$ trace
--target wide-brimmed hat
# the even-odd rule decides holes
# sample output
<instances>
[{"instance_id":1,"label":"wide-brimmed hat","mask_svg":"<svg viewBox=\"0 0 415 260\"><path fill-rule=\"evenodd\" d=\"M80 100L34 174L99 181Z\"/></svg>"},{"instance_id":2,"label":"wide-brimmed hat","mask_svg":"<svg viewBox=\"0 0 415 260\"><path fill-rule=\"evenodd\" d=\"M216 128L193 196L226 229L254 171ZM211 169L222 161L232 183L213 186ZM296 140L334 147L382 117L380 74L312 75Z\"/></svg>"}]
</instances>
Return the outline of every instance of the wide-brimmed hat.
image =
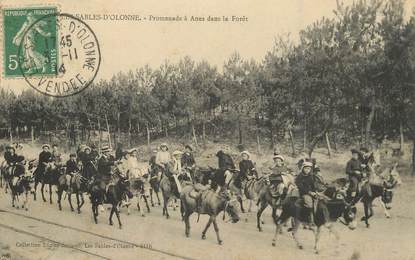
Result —
<instances>
[{"instance_id":1,"label":"wide-brimmed hat","mask_svg":"<svg viewBox=\"0 0 415 260\"><path fill-rule=\"evenodd\" d=\"M285 159L282 155L278 154L276 155L275 156L274 154L273 159L279 159L283 161L285 161Z\"/></svg>"},{"instance_id":2,"label":"wide-brimmed hat","mask_svg":"<svg viewBox=\"0 0 415 260\"><path fill-rule=\"evenodd\" d=\"M132 148L128 150L128 153L131 154L134 152L137 152L137 149L136 148Z\"/></svg>"},{"instance_id":3,"label":"wide-brimmed hat","mask_svg":"<svg viewBox=\"0 0 415 260\"><path fill-rule=\"evenodd\" d=\"M249 152L247 151L242 151L241 153L241 157L244 153L245 154L250 158L251 156Z\"/></svg>"},{"instance_id":4,"label":"wide-brimmed hat","mask_svg":"<svg viewBox=\"0 0 415 260\"><path fill-rule=\"evenodd\" d=\"M193 151L193 149L188 143L186 146L185 144L185 149L190 149L188 150Z\"/></svg>"},{"instance_id":5,"label":"wide-brimmed hat","mask_svg":"<svg viewBox=\"0 0 415 260\"><path fill-rule=\"evenodd\" d=\"M303 163L301 169L304 169L306 167L313 167L313 163L311 162L306 161L304 162Z\"/></svg>"},{"instance_id":6,"label":"wide-brimmed hat","mask_svg":"<svg viewBox=\"0 0 415 260\"><path fill-rule=\"evenodd\" d=\"M91 147L85 145L82 150L83 151L85 152L87 149L91 151Z\"/></svg>"},{"instance_id":7,"label":"wide-brimmed hat","mask_svg":"<svg viewBox=\"0 0 415 260\"><path fill-rule=\"evenodd\" d=\"M356 149L351 149L351 153L354 154L359 154L360 152Z\"/></svg>"},{"instance_id":8,"label":"wide-brimmed hat","mask_svg":"<svg viewBox=\"0 0 415 260\"><path fill-rule=\"evenodd\" d=\"M72 153L68 156L73 157L77 157L76 153Z\"/></svg>"},{"instance_id":9,"label":"wide-brimmed hat","mask_svg":"<svg viewBox=\"0 0 415 260\"><path fill-rule=\"evenodd\" d=\"M42 150L44 147L48 147L50 150L50 145L48 144L43 144L42 146Z\"/></svg>"},{"instance_id":10,"label":"wide-brimmed hat","mask_svg":"<svg viewBox=\"0 0 415 260\"><path fill-rule=\"evenodd\" d=\"M177 150L173 152L172 155L174 156L178 155L182 155L183 153L181 151Z\"/></svg>"},{"instance_id":11,"label":"wide-brimmed hat","mask_svg":"<svg viewBox=\"0 0 415 260\"><path fill-rule=\"evenodd\" d=\"M101 148L101 152L110 152L111 150L109 146L107 145L103 145Z\"/></svg>"},{"instance_id":12,"label":"wide-brimmed hat","mask_svg":"<svg viewBox=\"0 0 415 260\"><path fill-rule=\"evenodd\" d=\"M159 147L161 150L162 147L166 147L168 150L169 148L167 143L161 143Z\"/></svg>"}]
</instances>

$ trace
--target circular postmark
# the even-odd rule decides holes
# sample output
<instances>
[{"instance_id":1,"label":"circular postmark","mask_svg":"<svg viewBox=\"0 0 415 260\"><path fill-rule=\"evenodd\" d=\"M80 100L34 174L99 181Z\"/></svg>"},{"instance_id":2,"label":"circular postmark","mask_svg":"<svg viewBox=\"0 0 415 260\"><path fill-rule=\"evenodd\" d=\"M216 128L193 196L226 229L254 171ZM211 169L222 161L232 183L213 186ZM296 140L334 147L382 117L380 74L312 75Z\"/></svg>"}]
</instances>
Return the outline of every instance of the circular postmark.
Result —
<instances>
[{"instance_id":1,"label":"circular postmark","mask_svg":"<svg viewBox=\"0 0 415 260\"><path fill-rule=\"evenodd\" d=\"M19 66L20 71L26 82L34 89L46 95L56 97L66 97L79 93L88 87L94 80L98 72L101 61L101 55L99 43L95 34L91 28L83 21L69 14L63 13L54 13L42 17L36 20L28 27L23 36L18 48ZM40 35L43 37L34 37L34 35ZM42 48L35 48L38 46L42 46Z\"/></svg>"}]
</instances>

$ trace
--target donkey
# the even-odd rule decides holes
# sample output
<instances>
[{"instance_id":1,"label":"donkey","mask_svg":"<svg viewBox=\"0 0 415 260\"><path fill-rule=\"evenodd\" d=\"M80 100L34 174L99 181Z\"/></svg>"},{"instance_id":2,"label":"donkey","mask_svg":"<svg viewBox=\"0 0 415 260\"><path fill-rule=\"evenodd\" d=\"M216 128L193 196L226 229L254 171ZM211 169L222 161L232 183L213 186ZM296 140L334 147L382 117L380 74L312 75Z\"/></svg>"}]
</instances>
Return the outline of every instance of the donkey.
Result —
<instances>
[{"instance_id":1,"label":"donkey","mask_svg":"<svg viewBox=\"0 0 415 260\"><path fill-rule=\"evenodd\" d=\"M332 222L334 222L342 216L344 220L343 224L347 226L353 231L356 227L356 208L354 205L347 203L342 195L332 191L329 187L320 197L324 199L316 199L314 210L314 224L318 227L314 231L315 239L314 250L317 255L319 252L319 240L322 227L327 227L330 232L334 234L337 240L339 240L339 236L333 228ZM276 228L274 237L271 244L275 247L278 234L280 233L283 224L286 223L291 217L293 220L292 235L299 249L303 249L303 244L298 240L297 233L300 222L307 223L309 219L302 203L302 199L292 196L285 199L282 205L282 211L279 217L273 216ZM326 200L328 197L333 199ZM330 194L337 194L333 196Z\"/></svg>"},{"instance_id":2,"label":"donkey","mask_svg":"<svg viewBox=\"0 0 415 260\"><path fill-rule=\"evenodd\" d=\"M386 217L390 219L390 215L388 211L391 207L392 200L393 196L393 190L402 183L399 172L397 170L398 163L395 163L391 168L387 168L382 174L376 176L380 177L379 178L378 183L368 182L363 186L357 200L363 201L365 216L360 219L363 221L365 221L366 227L370 227L369 220L373 215L373 209L372 205L375 198L381 198L380 203L384 211Z\"/></svg>"},{"instance_id":3,"label":"donkey","mask_svg":"<svg viewBox=\"0 0 415 260\"><path fill-rule=\"evenodd\" d=\"M201 190L201 198L200 205L198 208L196 200L190 193L196 189L192 184L184 187L180 195L181 203L181 212L182 218L185 223L185 233L186 237L190 237L190 225L189 218L195 211L199 214L206 214L210 216L209 220L202 233L202 239L206 239L206 233L212 223L213 223L217 238L218 243L220 246L223 242L220 237L218 225L215 219L220 212L223 211L223 221L225 218L225 212L229 214L233 223L236 223L240 220L238 212L238 203L236 199L232 199L230 191L223 188L217 193L210 189Z\"/></svg>"},{"instance_id":4,"label":"donkey","mask_svg":"<svg viewBox=\"0 0 415 260\"><path fill-rule=\"evenodd\" d=\"M127 196L131 199L133 197L131 192L129 188L130 184L127 179L117 174L112 174L112 179L106 191L106 185L104 181L97 178L92 185L90 191L90 197L94 221L97 225L98 221L98 206L104 204L111 204L112 206L110 213L109 220L109 225L113 225L112 217L115 212L118 220L120 230L122 229L122 225L120 217L120 209L121 203L125 196Z\"/></svg>"},{"instance_id":5,"label":"donkey","mask_svg":"<svg viewBox=\"0 0 415 260\"><path fill-rule=\"evenodd\" d=\"M29 162L27 166L25 165L27 164L23 165L22 166L24 170L24 175L16 182L13 181L13 178L9 180L8 184L10 188L11 192L12 202L12 207L16 207L17 209L20 207L15 205L15 201L19 201L19 196L23 194L24 195L24 199L21 207L23 210L23 207L26 211L28 210L29 198L29 194L32 190L33 178L33 172L34 168L32 162Z\"/></svg>"}]
</instances>

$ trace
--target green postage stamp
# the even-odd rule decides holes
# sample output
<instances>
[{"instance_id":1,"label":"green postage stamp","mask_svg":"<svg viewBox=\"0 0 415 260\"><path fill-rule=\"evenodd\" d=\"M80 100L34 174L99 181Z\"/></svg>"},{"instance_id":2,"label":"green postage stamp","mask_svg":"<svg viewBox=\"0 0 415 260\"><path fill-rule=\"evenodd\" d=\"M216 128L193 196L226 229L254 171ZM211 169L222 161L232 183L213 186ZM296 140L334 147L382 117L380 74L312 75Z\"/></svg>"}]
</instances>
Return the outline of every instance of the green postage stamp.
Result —
<instances>
[{"instance_id":1,"label":"green postage stamp","mask_svg":"<svg viewBox=\"0 0 415 260\"><path fill-rule=\"evenodd\" d=\"M50 6L44 7L10 8L3 9L3 59L4 63L3 72L6 77L23 77L23 74L36 76L57 75L58 53L58 48L57 44L58 36L58 32L56 16L50 15L58 12L57 7ZM46 20L41 18L47 17Z\"/></svg>"}]
</instances>

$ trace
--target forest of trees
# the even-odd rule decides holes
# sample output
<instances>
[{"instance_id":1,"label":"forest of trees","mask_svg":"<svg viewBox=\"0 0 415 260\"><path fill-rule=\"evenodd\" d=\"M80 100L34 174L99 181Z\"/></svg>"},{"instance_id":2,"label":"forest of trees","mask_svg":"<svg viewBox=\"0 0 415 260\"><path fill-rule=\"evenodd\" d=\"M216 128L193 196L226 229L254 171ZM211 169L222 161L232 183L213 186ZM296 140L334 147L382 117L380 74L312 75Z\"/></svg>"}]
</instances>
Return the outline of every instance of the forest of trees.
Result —
<instances>
[{"instance_id":1,"label":"forest of trees","mask_svg":"<svg viewBox=\"0 0 415 260\"><path fill-rule=\"evenodd\" d=\"M289 35L281 35L276 38L274 47L266 55L262 61L245 60L236 52L225 61L222 68L218 68L205 61L195 62L189 56L174 64L167 61L157 68L146 66L133 71L117 73L112 79L96 82L80 94L66 98L51 98L29 89L19 94L2 90L0 94L0 124L5 136L16 136L21 129L38 137L43 131L65 130L69 138L74 131L109 130L114 137L131 143L131 135L140 135L149 142L158 136L189 135L195 144L209 138L235 137L235 142L242 145L249 140L272 146L287 132L292 142L293 153L298 152L293 140L301 140L301 149L311 154L320 141L349 145L363 144L367 145L380 140L386 135L390 138L404 137L412 140L415 148L415 13L411 10L404 10L404 0L360 0L349 6L339 3L334 13L334 18L322 18L301 31L298 41L293 41ZM406 20L404 12L411 12L410 18Z\"/></svg>"}]
</instances>

